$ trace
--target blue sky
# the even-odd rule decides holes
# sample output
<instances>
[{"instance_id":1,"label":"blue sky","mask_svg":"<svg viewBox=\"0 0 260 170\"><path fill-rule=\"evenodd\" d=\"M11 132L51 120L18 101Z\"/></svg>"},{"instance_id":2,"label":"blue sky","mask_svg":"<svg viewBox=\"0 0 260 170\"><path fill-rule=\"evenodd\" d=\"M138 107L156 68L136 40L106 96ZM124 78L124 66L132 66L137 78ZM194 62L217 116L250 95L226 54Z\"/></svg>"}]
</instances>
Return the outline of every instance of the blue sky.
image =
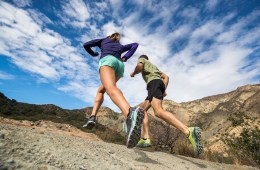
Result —
<instances>
[{"instance_id":1,"label":"blue sky","mask_svg":"<svg viewBox=\"0 0 260 170\"><path fill-rule=\"evenodd\" d=\"M228 92L246 84L255 84L260 82L260 0L254 0L202 0L198 1L192 0L133 0L129 1L115 0L61 0L1 0L0 5L0 90L8 97L21 102L40 104L54 104L67 109L77 109L93 105L97 88L100 84L99 76L97 67L99 58L93 58L85 52L82 46L84 42L97 38L102 38L116 31L122 34L121 44L126 44L134 42L140 43L137 51L125 65L125 76L117 84L129 102L133 106L142 102L147 95L146 86L140 75L131 79L130 74L134 69L138 57L142 54L148 55L150 60L164 72L170 76L170 82L167 90L168 96L165 98L180 102L189 101L216 94ZM104 105L118 111L118 109L106 95Z\"/></svg>"}]
</instances>

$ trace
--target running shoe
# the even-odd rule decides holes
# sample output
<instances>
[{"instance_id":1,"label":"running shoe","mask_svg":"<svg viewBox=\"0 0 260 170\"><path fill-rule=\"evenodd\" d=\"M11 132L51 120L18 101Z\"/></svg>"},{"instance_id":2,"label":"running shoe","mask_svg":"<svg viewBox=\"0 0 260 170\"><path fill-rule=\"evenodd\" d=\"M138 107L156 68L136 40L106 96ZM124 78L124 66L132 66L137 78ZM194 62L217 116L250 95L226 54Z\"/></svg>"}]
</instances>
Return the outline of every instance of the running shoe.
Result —
<instances>
[{"instance_id":1,"label":"running shoe","mask_svg":"<svg viewBox=\"0 0 260 170\"><path fill-rule=\"evenodd\" d=\"M123 125L124 125L124 130L126 133L126 146L129 148L135 147L139 140L141 136L141 130L144 117L144 111L142 108L138 107L139 108L130 108L128 117L127 118Z\"/></svg>"},{"instance_id":2,"label":"running shoe","mask_svg":"<svg viewBox=\"0 0 260 170\"><path fill-rule=\"evenodd\" d=\"M148 147L152 146L151 141L151 140L147 138L148 139L142 139L144 138L140 139L136 146L142 148Z\"/></svg>"},{"instance_id":3,"label":"running shoe","mask_svg":"<svg viewBox=\"0 0 260 170\"><path fill-rule=\"evenodd\" d=\"M83 128L89 129L90 130L95 126L96 122L96 116L90 116L90 117L87 122L83 125Z\"/></svg>"},{"instance_id":4,"label":"running shoe","mask_svg":"<svg viewBox=\"0 0 260 170\"><path fill-rule=\"evenodd\" d=\"M201 129L198 127L190 127L188 128L190 133L188 138L190 142L191 143L195 153L195 156L199 156L202 152L203 151L203 147L201 139Z\"/></svg>"}]
</instances>

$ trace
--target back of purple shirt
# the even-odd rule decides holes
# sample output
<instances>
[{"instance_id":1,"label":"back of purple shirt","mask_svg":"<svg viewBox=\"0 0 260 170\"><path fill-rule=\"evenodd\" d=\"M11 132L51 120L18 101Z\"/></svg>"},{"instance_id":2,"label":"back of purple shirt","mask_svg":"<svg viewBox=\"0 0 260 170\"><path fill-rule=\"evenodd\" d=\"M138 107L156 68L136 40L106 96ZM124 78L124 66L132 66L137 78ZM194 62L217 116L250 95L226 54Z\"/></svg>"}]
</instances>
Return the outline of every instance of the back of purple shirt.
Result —
<instances>
[{"instance_id":1,"label":"back of purple shirt","mask_svg":"<svg viewBox=\"0 0 260 170\"><path fill-rule=\"evenodd\" d=\"M91 55L93 56L97 56L97 53L92 50L91 47L99 47L101 50L101 54L100 59L108 55L112 55L121 60L121 54L127 51L129 51L122 57L126 59L126 60L128 59L133 55L136 50L138 46L138 44L137 43L133 43L125 45L121 45L118 41L115 41L109 38L106 38L102 39L97 39L84 43L84 47L87 52Z\"/></svg>"}]
</instances>

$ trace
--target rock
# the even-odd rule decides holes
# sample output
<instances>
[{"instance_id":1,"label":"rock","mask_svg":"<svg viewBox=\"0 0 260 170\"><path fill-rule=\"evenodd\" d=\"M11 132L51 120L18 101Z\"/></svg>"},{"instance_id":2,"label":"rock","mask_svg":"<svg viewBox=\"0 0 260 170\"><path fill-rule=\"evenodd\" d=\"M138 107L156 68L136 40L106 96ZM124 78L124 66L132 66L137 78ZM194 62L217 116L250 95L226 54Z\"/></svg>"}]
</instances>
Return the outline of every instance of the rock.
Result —
<instances>
[{"instance_id":1,"label":"rock","mask_svg":"<svg viewBox=\"0 0 260 170\"><path fill-rule=\"evenodd\" d=\"M80 165L79 170L86 170L88 169L83 166L81 166Z\"/></svg>"},{"instance_id":2,"label":"rock","mask_svg":"<svg viewBox=\"0 0 260 170\"><path fill-rule=\"evenodd\" d=\"M13 158L12 158L8 160L7 159L7 163L12 164L16 163L15 162Z\"/></svg>"},{"instance_id":3,"label":"rock","mask_svg":"<svg viewBox=\"0 0 260 170\"><path fill-rule=\"evenodd\" d=\"M0 139L5 139L5 134L0 133L2 134L0 134Z\"/></svg>"}]
</instances>

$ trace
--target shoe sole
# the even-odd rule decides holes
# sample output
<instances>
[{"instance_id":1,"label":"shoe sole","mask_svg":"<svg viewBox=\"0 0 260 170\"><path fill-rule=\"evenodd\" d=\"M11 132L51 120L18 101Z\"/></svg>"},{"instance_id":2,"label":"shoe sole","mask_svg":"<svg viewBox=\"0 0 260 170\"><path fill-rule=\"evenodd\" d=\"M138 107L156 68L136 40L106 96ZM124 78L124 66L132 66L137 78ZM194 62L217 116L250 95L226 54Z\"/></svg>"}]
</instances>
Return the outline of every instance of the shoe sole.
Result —
<instances>
[{"instance_id":1,"label":"shoe sole","mask_svg":"<svg viewBox=\"0 0 260 170\"><path fill-rule=\"evenodd\" d=\"M144 144L140 145L138 147L138 145L135 147L144 148L151 147L153 145L149 144Z\"/></svg>"},{"instance_id":2,"label":"shoe sole","mask_svg":"<svg viewBox=\"0 0 260 170\"><path fill-rule=\"evenodd\" d=\"M137 110L136 118L136 122L134 122L134 126L132 126L132 128L130 130L128 137L127 142L126 144L127 148L132 148L136 146L141 136L141 129L144 117L144 113L140 111L140 109Z\"/></svg>"},{"instance_id":3,"label":"shoe sole","mask_svg":"<svg viewBox=\"0 0 260 170\"><path fill-rule=\"evenodd\" d=\"M87 125L83 125L83 128L89 129L90 130L94 128L92 127L94 127L96 123L94 122L88 122Z\"/></svg>"},{"instance_id":4,"label":"shoe sole","mask_svg":"<svg viewBox=\"0 0 260 170\"><path fill-rule=\"evenodd\" d=\"M201 128L195 127L193 132L195 137L194 137L196 148L195 155L198 156L202 153L203 147L201 140L201 131L203 130L199 129Z\"/></svg>"}]
</instances>

